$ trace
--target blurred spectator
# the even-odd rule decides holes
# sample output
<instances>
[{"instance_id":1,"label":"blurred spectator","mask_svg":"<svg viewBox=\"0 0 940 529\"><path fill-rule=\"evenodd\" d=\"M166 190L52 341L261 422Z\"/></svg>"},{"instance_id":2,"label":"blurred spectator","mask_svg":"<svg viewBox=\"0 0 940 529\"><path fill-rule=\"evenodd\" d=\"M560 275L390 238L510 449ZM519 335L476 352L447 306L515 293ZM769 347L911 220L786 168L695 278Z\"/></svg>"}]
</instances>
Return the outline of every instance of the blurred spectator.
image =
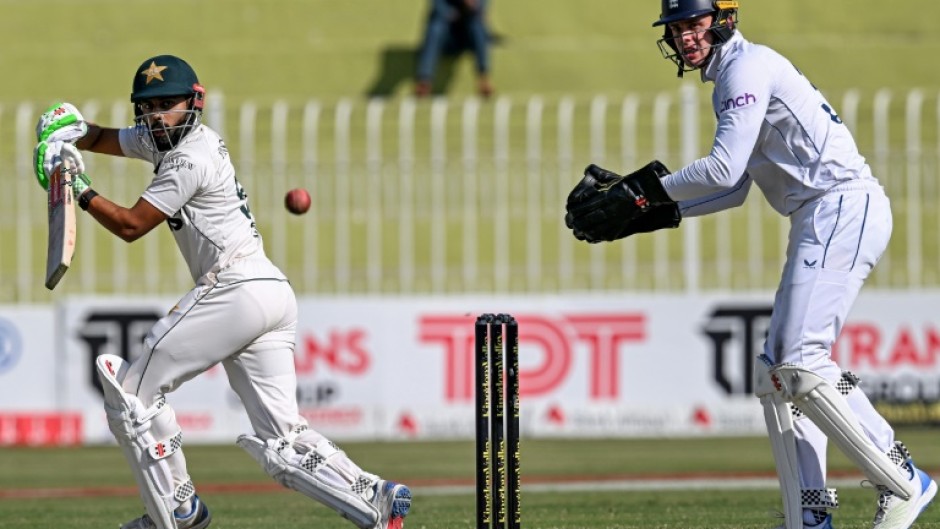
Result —
<instances>
[{"instance_id":1,"label":"blurred spectator","mask_svg":"<svg viewBox=\"0 0 940 529\"><path fill-rule=\"evenodd\" d=\"M493 89L489 77L489 34L485 22L487 0L431 0L432 4L428 17L423 41L418 52L415 95L420 97L431 95L435 70L441 55L457 57L464 51L472 51L474 55L478 82L478 93L485 98L493 94Z\"/></svg>"}]
</instances>

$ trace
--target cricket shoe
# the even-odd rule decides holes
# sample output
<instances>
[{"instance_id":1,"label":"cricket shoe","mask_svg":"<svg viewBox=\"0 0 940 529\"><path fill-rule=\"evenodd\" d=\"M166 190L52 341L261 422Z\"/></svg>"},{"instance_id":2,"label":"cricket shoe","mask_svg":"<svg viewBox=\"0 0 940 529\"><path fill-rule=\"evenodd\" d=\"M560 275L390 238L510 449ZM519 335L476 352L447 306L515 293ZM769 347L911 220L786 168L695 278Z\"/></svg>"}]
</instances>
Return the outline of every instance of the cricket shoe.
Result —
<instances>
[{"instance_id":1,"label":"cricket shoe","mask_svg":"<svg viewBox=\"0 0 940 529\"><path fill-rule=\"evenodd\" d=\"M189 515L182 517L174 513L177 529L205 529L211 524L211 515L208 509L198 496L193 496L192 501L193 509ZM147 514L141 517L122 525L120 529L158 529L157 526Z\"/></svg>"},{"instance_id":2,"label":"cricket shoe","mask_svg":"<svg viewBox=\"0 0 940 529\"><path fill-rule=\"evenodd\" d=\"M910 475L909 479L914 482L914 494L907 500L903 500L882 485L877 487L880 493L876 515L872 525L873 529L909 529L918 517L922 513L935 497L937 490L937 483L928 475L913 464L912 459L907 459L906 464Z\"/></svg>"},{"instance_id":3,"label":"cricket shoe","mask_svg":"<svg viewBox=\"0 0 940 529\"><path fill-rule=\"evenodd\" d=\"M375 491L372 502L379 512L379 520L374 529L402 529L404 525L404 520L410 509L412 498L411 492L407 486L387 480L380 480L374 485Z\"/></svg>"}]
</instances>

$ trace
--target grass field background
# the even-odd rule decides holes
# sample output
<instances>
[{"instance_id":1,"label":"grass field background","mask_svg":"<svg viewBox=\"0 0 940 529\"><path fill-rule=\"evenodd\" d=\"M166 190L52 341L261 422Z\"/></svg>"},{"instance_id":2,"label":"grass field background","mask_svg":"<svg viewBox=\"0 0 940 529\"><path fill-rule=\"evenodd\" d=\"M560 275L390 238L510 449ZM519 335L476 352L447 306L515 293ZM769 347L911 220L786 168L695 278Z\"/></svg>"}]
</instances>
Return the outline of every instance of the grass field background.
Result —
<instances>
[{"instance_id":1,"label":"grass field background","mask_svg":"<svg viewBox=\"0 0 940 529\"><path fill-rule=\"evenodd\" d=\"M778 509L779 494L773 486L773 464L766 438L703 438L695 439L579 440L526 440L522 442L523 527L534 529L768 529L777 523L768 513ZM142 510L121 452L117 447L91 447L78 449L5 449L0 452L0 519L5 529L32 529L36 527L96 528L114 526L140 514ZM329 510L296 493L275 486L246 453L233 446L187 446L186 453L192 477L214 516L213 527L239 529L263 527L288 529L310 527L326 529L353 527ZM414 507L405 527L412 529L453 529L474 527L473 446L471 442L402 442L398 443L346 443L341 446L365 469L411 484L415 493ZM841 506L835 515L839 529L868 529L875 509L875 492L858 487L862 477L836 449L830 448L830 479L838 483ZM940 454L934 430L905 430L898 433L924 469L940 474ZM917 529L940 528L940 509L935 507L923 514ZM759 486L749 482L727 483L728 479L763 478ZM73 497L82 488L87 497Z\"/></svg>"},{"instance_id":2,"label":"grass field background","mask_svg":"<svg viewBox=\"0 0 940 529\"><path fill-rule=\"evenodd\" d=\"M429 2L418 0L387 2L379 0L281 0L261 3L251 0L85 0L3 0L0 42L4 50L0 65L7 74L0 90L0 101L105 98L126 98L134 70L147 56L172 52L190 60L209 89L221 89L234 98L334 98L366 94L380 76L383 56L388 50L413 50L420 39ZM650 24L659 17L659 0L626 3L619 0L517 0L491 2L491 29L503 39L493 47L493 76L498 91L510 94L619 93L626 91L651 92L675 86L675 70L661 58L654 42L660 35ZM778 48L825 90L927 87L938 87L937 75L924 61L940 54L940 37L934 29L940 6L930 0L913 0L898 8L875 0L797 1L781 2L742 1L740 26L749 38ZM466 94L474 91L471 62L467 59L457 66L452 94ZM410 83L403 81L391 93L398 96L410 91ZM400 61L398 78L411 75L407 61Z\"/></svg>"},{"instance_id":3,"label":"grass field background","mask_svg":"<svg viewBox=\"0 0 940 529\"><path fill-rule=\"evenodd\" d=\"M235 130L241 105L250 100L260 105L256 166L239 164L239 172L259 174L247 186L266 241L285 231L290 248L283 265L301 293L332 292L330 176L335 172L328 114L314 213L303 219L287 218L278 206L285 185L301 181L299 140L291 136L286 181L266 179L271 103L286 100L295 123L304 102L316 98L329 108L345 97L361 105L380 88L392 106L410 93L413 58L427 8L426 1L336 0L0 0L0 72L0 169L8 191L0 195L0 302L19 302L25 298L16 283L18 232L38 241L25 261L40 263L44 253L43 199L29 170L32 142L16 136L17 107L30 103L29 128L46 105L65 98L85 108L97 101L102 123L121 126L130 120L112 118L110 104L127 100L135 68L147 57L168 52L188 59L212 95L225 94L229 144L236 162L246 149ZM766 529L776 524L766 513L777 508L780 494L772 488L717 488L723 477L772 476L773 464L766 439L523 440L524 527L536 529ZM935 203L938 141L936 121L940 75L931 64L940 53L940 5L934 0L915 0L900 5L873 0L759 2L743 0L740 25L745 36L783 52L836 103L851 88L861 92L857 141L866 157L873 152L872 97L879 88L892 89L899 98L915 87L925 90L924 121L926 204ZM613 104L634 93L648 106L659 91L676 89L680 83L695 85L704 101L709 95L693 75L681 82L655 47L658 0L493 0L490 14L492 29L503 38L491 49L496 92L520 103L537 94L553 105L566 96L574 97L582 117L593 97L604 94ZM132 479L118 447L93 447L76 449L0 449L0 528L11 529L113 527L142 513ZM348 528L352 525L298 494L275 489L253 460L236 447L188 446L189 469L221 528ZM472 443L350 443L343 446L366 469L414 484L417 499L408 529L448 529L473 527ZM97 227L83 225L82 237L97 237L98 267L78 266L62 292L134 292L147 280L133 274L151 255L137 244L129 249ZM907 253L904 225L904 165L903 100L896 99L891 111L891 172L880 174L894 196L896 229L890 257L902 263ZM593 256L585 246L577 252L578 288L636 289L654 272L650 262L641 262L630 278L617 269L625 252L617 246L602 250L611 274L596 284L586 271ZM126 205L145 187L149 172L143 165L96 158L95 185ZM614 490L538 487L578 482L674 478L682 476L715 480L716 489ZM875 508L872 491L842 486L836 526L842 529L868 528ZM560 204L561 184L590 160L583 120L577 126L573 166L545 163L554 187L545 192L546 203ZM899 433L921 465L940 476L940 453L937 430L912 430ZM305 282L302 236L309 222L324 233L320 280ZM457 104L474 89L471 61L465 57L453 65L449 85L438 87ZM773 285L779 265L779 230L771 226L758 256L766 271L757 287ZM925 213L925 262L938 262L938 217L935 207ZM172 277L179 260L166 229L151 237ZM555 291L557 283L529 284L525 268L516 268L514 285L524 292ZM458 136L448 131L448 171L462 172ZM852 481L857 475L841 454L832 453L832 476ZM934 506L916 527L940 529L940 508ZM447 261L459 266L459 231L454 227ZM416 167L416 186L427 185L430 163L423 159ZM607 159L619 160L616 131L610 127ZM731 223L746 228L751 218L743 209L728 214ZM485 103L479 130L492 131L491 103ZM654 253L651 237L638 241L634 255ZM872 278L877 286L905 285L904 277ZM649 135L640 138L640 161L652 156ZM738 243L733 262L741 266L752 250ZM362 162L348 169L360 182L370 168ZM667 252L677 254L682 238L670 232ZM90 497L68 497L71 490L98 487ZM560 217L544 220L546 233L556 234ZM430 106L421 102L416 119L426 124ZM512 157L523 160L522 143L512 142ZM702 137L709 138L713 122L701 119ZM513 131L523 127L523 112L513 114ZM166 275L158 277L173 293L181 292ZM480 149L492 152L493 138L482 138ZM477 288L493 289L492 277L483 277ZM30 222L23 226L14 212L27 211ZM362 290L361 270L353 270L356 290ZM82 273L93 274L94 286L82 285ZM650 116L644 113L639 130L650 130ZM710 219L701 225L707 235L718 220ZM34 498L13 497L13 491L31 491ZM390 282L399 271L390 268L382 280ZM359 241L366 230L361 225L352 233ZM713 236L705 235L705 244L713 254ZM493 178L491 167L482 165L479 172ZM419 256L429 252L420 238ZM425 131L417 147L430 142ZM47 294L30 301L51 302ZM449 195L459 204L460 189ZM362 249L351 249L362 263Z\"/></svg>"},{"instance_id":4,"label":"grass field background","mask_svg":"<svg viewBox=\"0 0 940 529\"><path fill-rule=\"evenodd\" d=\"M226 138L269 250L300 293L367 293L366 221L374 193L382 205L397 204L401 185L394 154L398 146L396 108L411 89L413 58L426 14L426 2L363 0L282 0L266 3L244 0L166 1L122 0L0 0L5 15L0 22L0 67L7 75L0 91L0 170L18 185L0 197L0 302L49 302L49 293L21 285L23 264L43 262L45 229L41 193L30 180L31 126L44 106L63 98L74 102L107 125L129 124L129 89L136 68L144 58L161 53L175 53L189 60L212 95L224 94ZM702 155L707 151L714 125L707 106L710 88L691 75L681 82L655 46L659 1L627 3L617 0L516 0L491 4L491 27L501 40L491 49L496 92L514 102L506 168L494 167L493 102L481 104L478 164L468 176L461 150L461 105L474 89L472 62L467 56L441 70L453 72L448 85L440 88L450 99L444 162L430 159L429 102L418 103L414 187L416 284L408 290L400 287L398 215L387 208L381 220L383 262L378 293L430 293L431 233L438 221L428 215L434 205L428 193L436 162L448 177L444 257L448 277L444 293L508 291L521 293L567 290L638 290L682 288L683 230L632 239L635 245L575 246L573 280L564 283L561 246L568 235L561 221L561 203L584 165L603 159L613 167L644 163L658 154L672 168L681 165L677 149L679 124L674 114L669 123L670 151L653 152L651 107L657 93L693 85L703 103L699 124ZM876 170L894 203L895 231L890 250L891 274L876 274L869 283L884 288L940 285L940 215L929 205L939 200L937 111L940 77L924 60L940 53L940 37L932 26L940 14L940 3L918 0L894 10L875 0L824 2L743 2L740 28L751 40L771 45L790 58L838 106L847 91L857 89L860 99L856 128L860 150L871 160L876 154L872 101L877 90L892 89L889 145ZM703 288L774 289L783 250L780 220L755 191L751 199L760 213L739 210L702 220ZM189 280L166 229L129 248L89 221L79 226L82 240L94 239L93 262L82 253L63 287L63 293L177 293ZM505 186L514 216L510 218L511 280L506 288L494 276L492 195L479 196L479 277L462 280L462 178L474 178L496 190ZM527 198L524 105L534 94L544 98L546 109L543 137L541 277L534 277L525 263L528 235L520 228ZM921 175L922 239L912 241L907 231L907 137L904 128L904 98L911 89L924 90ZM88 158L95 187L121 204L131 205L148 182L147 165L92 156ZM380 191L372 179L378 170L365 159L365 105L380 85L388 105L383 130L386 161L378 166ZM304 104L312 99L324 104L316 175L304 166L298 129ZM620 102L629 94L641 100L636 159L624 162L617 124ZM555 120L559 101L571 96L577 105L571 161L556 160ZM336 160L333 123L337 101L354 102L350 165ZM340 178L355 181L349 242L336 241L335 185ZM604 151L598 158L590 146L587 118L590 102L599 95L610 101ZM280 168L272 165L271 115L274 102L288 104L287 164ZM280 204L285 190L301 184L314 191L314 212L302 218L288 218ZM242 104L257 104L257 135L249 146L237 131ZM728 265L715 266L717 224L735 229ZM924 279L911 282L904 264L913 248L924 256ZM159 279L133 275L147 262L160 262ZM334 261L337 245L345 245L352 257L349 266ZM760 229L761 247L748 243L747 231ZM15 243L18 237L37 242L24 254ZM314 258L307 242L312 231L319 237ZM635 266L623 268L626 255L639 256ZM336 284L345 273L352 277L348 286ZM650 257L665 255L665 264Z\"/></svg>"}]
</instances>

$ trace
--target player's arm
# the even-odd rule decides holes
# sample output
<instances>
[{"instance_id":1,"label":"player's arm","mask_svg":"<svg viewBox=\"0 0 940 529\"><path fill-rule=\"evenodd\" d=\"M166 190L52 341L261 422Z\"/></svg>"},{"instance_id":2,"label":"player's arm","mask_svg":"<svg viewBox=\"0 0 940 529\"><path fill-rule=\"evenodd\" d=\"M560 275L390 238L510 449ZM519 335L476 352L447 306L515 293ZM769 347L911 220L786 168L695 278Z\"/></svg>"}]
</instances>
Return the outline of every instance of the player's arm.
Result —
<instances>
[{"instance_id":1,"label":"player's arm","mask_svg":"<svg viewBox=\"0 0 940 529\"><path fill-rule=\"evenodd\" d=\"M51 106L40 116L36 128L37 142L53 145L62 142L71 143L80 149L105 154L124 156L119 140L119 129L113 128L107 128L88 122L75 106L65 101Z\"/></svg>"},{"instance_id":2,"label":"player's arm","mask_svg":"<svg viewBox=\"0 0 940 529\"><path fill-rule=\"evenodd\" d=\"M37 145L34 150L33 169L38 182L44 189L48 189L48 177L61 154L63 145L69 144L83 150L126 157L120 145L118 129L104 128L86 121L78 109L72 104L64 102L49 107L40 117L36 126Z\"/></svg>"},{"instance_id":3,"label":"player's arm","mask_svg":"<svg viewBox=\"0 0 940 529\"><path fill-rule=\"evenodd\" d=\"M677 201L692 200L733 189L740 185L760 134L761 127L765 119L772 91L773 72L769 72L757 55L734 61L722 72L716 88L716 96L719 102L717 130L710 153L664 178L662 183L669 195Z\"/></svg>"},{"instance_id":4,"label":"player's arm","mask_svg":"<svg viewBox=\"0 0 940 529\"><path fill-rule=\"evenodd\" d=\"M89 187L78 199L79 206L90 214L94 219L111 232L126 242L132 242L149 232L158 225L166 220L167 216L143 198L139 198L136 204L130 208L120 206L93 191Z\"/></svg>"},{"instance_id":5,"label":"player's arm","mask_svg":"<svg viewBox=\"0 0 940 529\"><path fill-rule=\"evenodd\" d=\"M678 202L680 211L683 218L707 215L713 213L741 206L745 201L752 184L752 180L746 172L744 177L740 179L737 185L730 189L695 199Z\"/></svg>"},{"instance_id":6,"label":"player's arm","mask_svg":"<svg viewBox=\"0 0 940 529\"><path fill-rule=\"evenodd\" d=\"M66 163L76 172L72 182L71 189L80 208L88 212L101 224L110 231L127 242L133 241L147 233L166 219L167 215L142 198L130 209L122 207L100 195L91 188L91 179L85 172L84 162L78 148L70 143L64 141L60 153L53 158L55 165Z\"/></svg>"},{"instance_id":7,"label":"player's arm","mask_svg":"<svg viewBox=\"0 0 940 529\"><path fill-rule=\"evenodd\" d=\"M87 125L87 133L76 142L76 146L80 149L102 154L118 156L125 156L120 144L119 137L119 129L115 128L103 127L89 122Z\"/></svg>"}]
</instances>

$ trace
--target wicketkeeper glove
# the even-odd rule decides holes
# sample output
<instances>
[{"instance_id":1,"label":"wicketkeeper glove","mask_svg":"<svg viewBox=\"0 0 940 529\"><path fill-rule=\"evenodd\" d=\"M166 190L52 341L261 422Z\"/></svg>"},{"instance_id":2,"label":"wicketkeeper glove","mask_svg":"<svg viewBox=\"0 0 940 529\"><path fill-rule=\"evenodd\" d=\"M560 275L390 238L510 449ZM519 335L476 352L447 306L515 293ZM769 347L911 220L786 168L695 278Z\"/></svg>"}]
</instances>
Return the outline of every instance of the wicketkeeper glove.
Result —
<instances>
[{"instance_id":1,"label":"wicketkeeper glove","mask_svg":"<svg viewBox=\"0 0 940 529\"><path fill-rule=\"evenodd\" d=\"M566 206L566 225L572 230L576 238L592 243L617 240L636 233L678 226L681 219L677 204L668 196L659 179L670 173L661 162L655 161L626 176L621 176L592 164L586 168L583 178L570 193Z\"/></svg>"},{"instance_id":2,"label":"wicketkeeper glove","mask_svg":"<svg viewBox=\"0 0 940 529\"><path fill-rule=\"evenodd\" d=\"M74 143L86 135L88 130L88 126L83 116L73 104L62 102L51 106L41 116L36 127L37 141L55 142L60 141Z\"/></svg>"}]
</instances>

